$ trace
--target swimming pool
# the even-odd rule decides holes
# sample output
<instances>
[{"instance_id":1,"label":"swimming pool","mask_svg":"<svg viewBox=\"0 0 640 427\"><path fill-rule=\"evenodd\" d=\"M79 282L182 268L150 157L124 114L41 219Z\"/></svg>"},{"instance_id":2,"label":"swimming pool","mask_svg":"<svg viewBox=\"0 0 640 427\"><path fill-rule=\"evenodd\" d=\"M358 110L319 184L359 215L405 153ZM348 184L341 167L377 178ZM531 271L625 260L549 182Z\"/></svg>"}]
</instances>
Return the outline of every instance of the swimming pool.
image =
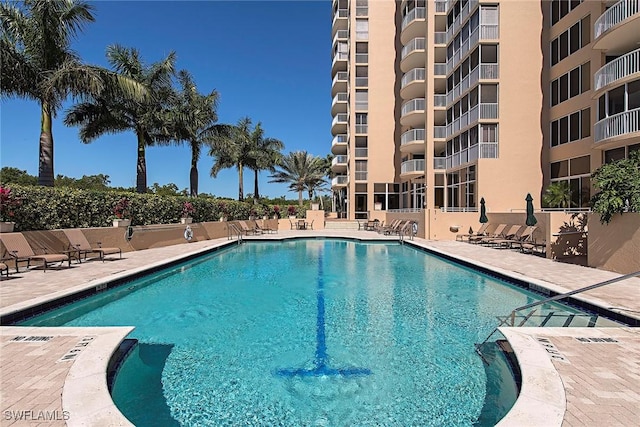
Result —
<instances>
[{"instance_id":1,"label":"swimming pool","mask_svg":"<svg viewBox=\"0 0 640 427\"><path fill-rule=\"evenodd\" d=\"M367 244L336 240L302 240L298 241L248 243L160 273L32 320L29 324L80 326L135 325L131 336L141 343L124 363L113 387L113 397L120 410L138 426L151 425L472 425L478 422L486 395L487 379L482 361L474 351L474 344L484 339L497 324L496 316L540 298L520 289L405 246L394 244ZM556 304L542 310L559 309Z\"/></svg>"}]
</instances>

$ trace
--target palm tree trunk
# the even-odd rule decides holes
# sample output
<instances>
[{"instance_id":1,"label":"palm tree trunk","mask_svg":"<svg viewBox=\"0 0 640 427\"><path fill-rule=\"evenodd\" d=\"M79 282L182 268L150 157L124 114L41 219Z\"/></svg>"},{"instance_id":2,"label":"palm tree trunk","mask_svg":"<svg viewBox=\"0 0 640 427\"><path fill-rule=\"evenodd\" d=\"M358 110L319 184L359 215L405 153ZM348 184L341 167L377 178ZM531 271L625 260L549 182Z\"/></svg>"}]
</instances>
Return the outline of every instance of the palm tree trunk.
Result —
<instances>
[{"instance_id":1,"label":"palm tree trunk","mask_svg":"<svg viewBox=\"0 0 640 427\"><path fill-rule=\"evenodd\" d=\"M298 191L299 195L299 206L303 206L303 197L302 195L303 191L301 190Z\"/></svg>"},{"instance_id":2,"label":"palm tree trunk","mask_svg":"<svg viewBox=\"0 0 640 427\"><path fill-rule=\"evenodd\" d=\"M39 142L39 173L38 184L41 186L45 186L54 187L54 182L53 154L54 145L52 133L52 121L50 105L47 101L43 101L41 105L41 132Z\"/></svg>"},{"instance_id":3,"label":"palm tree trunk","mask_svg":"<svg viewBox=\"0 0 640 427\"><path fill-rule=\"evenodd\" d=\"M191 197L197 197L198 193L198 173L197 164L199 157L199 144L191 142L191 146L192 150L192 154L190 174L190 193Z\"/></svg>"},{"instance_id":4,"label":"palm tree trunk","mask_svg":"<svg viewBox=\"0 0 640 427\"><path fill-rule=\"evenodd\" d=\"M144 139L144 136L141 130L138 130L137 133L138 144L137 153L137 166L136 189L137 193L146 193L147 189L146 162L145 154L146 146Z\"/></svg>"},{"instance_id":5,"label":"palm tree trunk","mask_svg":"<svg viewBox=\"0 0 640 427\"><path fill-rule=\"evenodd\" d=\"M258 203L260 198L259 194L258 181L258 169L254 170L254 203L256 204Z\"/></svg>"},{"instance_id":6,"label":"palm tree trunk","mask_svg":"<svg viewBox=\"0 0 640 427\"><path fill-rule=\"evenodd\" d=\"M238 200L241 201L245 200L244 199L243 192L243 164L239 162L238 166L239 184L239 196Z\"/></svg>"}]
</instances>

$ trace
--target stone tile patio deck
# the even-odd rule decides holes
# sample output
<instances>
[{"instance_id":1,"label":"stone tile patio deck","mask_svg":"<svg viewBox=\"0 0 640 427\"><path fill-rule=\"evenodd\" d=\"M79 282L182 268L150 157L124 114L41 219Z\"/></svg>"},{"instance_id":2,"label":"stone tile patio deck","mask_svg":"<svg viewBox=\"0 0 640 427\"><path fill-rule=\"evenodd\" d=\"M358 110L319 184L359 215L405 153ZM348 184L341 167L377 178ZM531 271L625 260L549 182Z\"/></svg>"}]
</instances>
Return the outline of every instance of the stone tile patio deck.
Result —
<instances>
[{"instance_id":1,"label":"stone tile patio deck","mask_svg":"<svg viewBox=\"0 0 640 427\"><path fill-rule=\"evenodd\" d=\"M535 425L590 426L610 425L635 426L640 418L640 328L574 328L504 328L500 331L509 339L522 366L524 382L520 398L513 410L500 425L507 426ZM2 419L0 425L97 425L92 419L99 413L101 425L128 425L106 394L105 374L108 357L127 332L127 328L26 328L2 326L0 330L0 387ZM0 284L0 315L99 285L105 282L229 243L227 238L125 253L122 260L92 261L53 271L34 270L15 274ZM534 256L451 241L430 241L416 239L413 244L531 282L556 292L563 292L619 276L614 273L559 263ZM589 302L640 319L640 279L630 279L623 282L585 293L580 297ZM343 230L287 231L256 237L255 239L279 239L298 236L350 237L362 239L395 239L372 232ZM69 367L61 366L60 359L86 337L96 337L76 359L66 362ZM18 336L52 336L48 341L14 341ZM65 419L16 420L16 411L22 411L23 416L69 418ZM564 356L564 362L549 358L549 344ZM580 342L575 338L613 338L616 342ZM548 339L547 344L539 342L540 338Z\"/></svg>"}]
</instances>

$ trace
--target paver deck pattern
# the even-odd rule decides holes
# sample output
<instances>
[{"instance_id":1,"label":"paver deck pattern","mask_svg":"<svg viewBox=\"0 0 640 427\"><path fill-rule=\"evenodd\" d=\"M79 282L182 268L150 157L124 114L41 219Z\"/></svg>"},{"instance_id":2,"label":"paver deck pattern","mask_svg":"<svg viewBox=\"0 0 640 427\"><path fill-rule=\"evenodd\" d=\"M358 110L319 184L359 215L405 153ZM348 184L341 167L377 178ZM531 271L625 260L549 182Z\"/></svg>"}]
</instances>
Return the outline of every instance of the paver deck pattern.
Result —
<instances>
[{"instance_id":1,"label":"paver deck pattern","mask_svg":"<svg viewBox=\"0 0 640 427\"><path fill-rule=\"evenodd\" d=\"M585 343L577 340L569 328L545 328L538 336L547 336L571 363L553 362L562 379L567 397L567 408L562 426L592 426L609 425L636 426L640 417L640 328L591 328L594 334L617 336L618 343ZM144 269L228 243L225 238L125 253L122 259L108 260L104 263L96 260L72 265L72 268L46 271L36 270L14 274L0 286L0 313L6 313L84 288L89 288L119 276ZM60 396L69 369L55 362L78 341L78 336L54 336L49 341L32 343L12 342L8 336L2 336L0 342L0 367L3 373L0 383L1 411L19 406L25 410L61 411ZM614 273L560 263L535 256L452 241L430 241L415 239L414 244L520 278L530 278L534 282L556 292L564 292L619 276ZM604 307L611 307L632 317L640 318L640 279L630 279L623 282L585 293L581 298ZM298 236L351 237L362 239L396 239L373 232L348 230L287 231L249 238L254 239L279 239ZM0 425L39 425L32 422L18 422L4 418ZM64 425L64 421L46 421L43 425Z\"/></svg>"}]
</instances>

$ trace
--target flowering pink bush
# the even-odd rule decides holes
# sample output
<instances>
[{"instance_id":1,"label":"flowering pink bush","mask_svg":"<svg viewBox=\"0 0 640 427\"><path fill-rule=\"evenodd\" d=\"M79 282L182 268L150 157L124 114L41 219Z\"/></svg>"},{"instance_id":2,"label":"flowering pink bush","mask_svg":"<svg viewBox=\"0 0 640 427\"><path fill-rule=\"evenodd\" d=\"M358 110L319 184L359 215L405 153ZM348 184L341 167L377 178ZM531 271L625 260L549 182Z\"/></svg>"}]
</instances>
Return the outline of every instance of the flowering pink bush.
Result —
<instances>
[{"instance_id":1,"label":"flowering pink bush","mask_svg":"<svg viewBox=\"0 0 640 427\"><path fill-rule=\"evenodd\" d=\"M11 221L14 215L14 208L21 203L20 199L16 198L12 192L10 188L6 187L0 186L0 221Z\"/></svg>"},{"instance_id":2,"label":"flowering pink bush","mask_svg":"<svg viewBox=\"0 0 640 427\"><path fill-rule=\"evenodd\" d=\"M195 211L195 209L191 202L186 201L188 202L184 202L182 210L182 217L185 218L191 217L191 216Z\"/></svg>"},{"instance_id":3,"label":"flowering pink bush","mask_svg":"<svg viewBox=\"0 0 640 427\"><path fill-rule=\"evenodd\" d=\"M115 206L113 210L115 216L119 219L125 218L129 213L129 204L130 204L129 200L125 197L122 197Z\"/></svg>"}]
</instances>

